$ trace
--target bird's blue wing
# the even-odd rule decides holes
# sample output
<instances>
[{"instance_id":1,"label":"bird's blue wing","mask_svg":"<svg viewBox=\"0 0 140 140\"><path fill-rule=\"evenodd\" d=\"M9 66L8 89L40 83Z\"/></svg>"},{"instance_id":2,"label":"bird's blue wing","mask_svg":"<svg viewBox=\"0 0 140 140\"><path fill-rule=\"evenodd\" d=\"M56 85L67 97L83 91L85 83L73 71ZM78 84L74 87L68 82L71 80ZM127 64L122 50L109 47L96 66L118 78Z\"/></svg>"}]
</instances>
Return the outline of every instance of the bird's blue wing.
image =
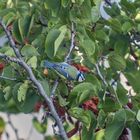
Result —
<instances>
[{"instance_id":1,"label":"bird's blue wing","mask_svg":"<svg viewBox=\"0 0 140 140\"><path fill-rule=\"evenodd\" d=\"M74 79L69 73L69 66L70 68L69 64L65 63L66 62L60 63L53 63L46 60L45 60L44 64L45 68L49 68L55 70L60 76L69 80L74 80Z\"/></svg>"},{"instance_id":2,"label":"bird's blue wing","mask_svg":"<svg viewBox=\"0 0 140 140\"><path fill-rule=\"evenodd\" d=\"M45 60L44 64L45 68L53 68L57 65L54 63L52 63L46 60Z\"/></svg>"},{"instance_id":3,"label":"bird's blue wing","mask_svg":"<svg viewBox=\"0 0 140 140\"><path fill-rule=\"evenodd\" d=\"M58 63L60 64L56 64L54 67L54 68L58 73L62 75L69 80L75 80L69 75L68 71L69 67L69 64L65 63Z\"/></svg>"}]
</instances>

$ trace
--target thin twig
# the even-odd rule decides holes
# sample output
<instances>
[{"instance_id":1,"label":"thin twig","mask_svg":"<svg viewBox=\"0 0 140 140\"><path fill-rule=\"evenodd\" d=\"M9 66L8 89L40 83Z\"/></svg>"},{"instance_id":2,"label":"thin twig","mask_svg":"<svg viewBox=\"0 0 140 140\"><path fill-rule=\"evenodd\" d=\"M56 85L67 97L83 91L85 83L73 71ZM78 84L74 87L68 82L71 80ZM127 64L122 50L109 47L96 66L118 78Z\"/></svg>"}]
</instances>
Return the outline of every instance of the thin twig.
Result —
<instances>
[{"instance_id":1,"label":"thin twig","mask_svg":"<svg viewBox=\"0 0 140 140\"><path fill-rule=\"evenodd\" d=\"M8 140L10 140L10 137L8 132L6 130L5 135L7 139Z\"/></svg>"},{"instance_id":2,"label":"thin twig","mask_svg":"<svg viewBox=\"0 0 140 140\"><path fill-rule=\"evenodd\" d=\"M75 46L75 33L74 24L72 21L71 30L71 43L69 51L65 58L65 62L71 61L69 59L73 49ZM52 98L50 99L53 99L55 95L56 90L58 86L59 82L58 83L59 78L57 78L54 83L51 93L50 97ZM56 132L56 131L53 126L54 133L57 134L60 132Z\"/></svg>"},{"instance_id":3,"label":"thin twig","mask_svg":"<svg viewBox=\"0 0 140 140\"><path fill-rule=\"evenodd\" d=\"M71 30L71 43L69 51L65 58L65 62L69 62L70 60L69 59L73 49L75 46L75 33L74 24L72 21ZM60 79L58 78L56 79L51 92L51 98L54 97L55 93L56 90L59 83L58 80Z\"/></svg>"},{"instance_id":4,"label":"thin twig","mask_svg":"<svg viewBox=\"0 0 140 140\"><path fill-rule=\"evenodd\" d=\"M107 5L112 6L112 4L110 0L104 0Z\"/></svg>"},{"instance_id":5,"label":"thin twig","mask_svg":"<svg viewBox=\"0 0 140 140\"><path fill-rule=\"evenodd\" d=\"M108 83L106 81L99 68L98 62L96 65L95 63L95 66L97 73L105 86L106 87L108 87ZM106 91L103 97L104 102L105 101L106 93Z\"/></svg>"},{"instance_id":6,"label":"thin twig","mask_svg":"<svg viewBox=\"0 0 140 140\"><path fill-rule=\"evenodd\" d=\"M71 43L69 51L66 57L65 56L65 61L66 63L69 59L72 51L75 46L75 34L74 23L72 21L71 30Z\"/></svg>"},{"instance_id":7,"label":"thin twig","mask_svg":"<svg viewBox=\"0 0 140 140\"><path fill-rule=\"evenodd\" d=\"M53 98L55 94L55 92L59 83L58 80L60 78L57 78L54 83L51 93L50 97Z\"/></svg>"},{"instance_id":8,"label":"thin twig","mask_svg":"<svg viewBox=\"0 0 140 140\"><path fill-rule=\"evenodd\" d=\"M108 84L100 71L98 64L99 63L95 64L95 66L97 73L98 74L100 78L103 82L105 86L108 86Z\"/></svg>"},{"instance_id":9,"label":"thin twig","mask_svg":"<svg viewBox=\"0 0 140 140\"><path fill-rule=\"evenodd\" d=\"M8 123L11 127L15 134L17 140L19 140L20 139L18 134L18 130L15 128L13 124L9 113L7 114L8 122Z\"/></svg>"},{"instance_id":10,"label":"thin twig","mask_svg":"<svg viewBox=\"0 0 140 140\"><path fill-rule=\"evenodd\" d=\"M2 79L14 81L17 79L15 78L11 78L3 76L0 76L0 79Z\"/></svg>"},{"instance_id":11,"label":"thin twig","mask_svg":"<svg viewBox=\"0 0 140 140\"><path fill-rule=\"evenodd\" d=\"M19 51L10 33L7 29L4 23L0 20L0 24L3 28L6 34L10 44L11 48L13 48L14 51L16 56L20 61L20 65L25 69L27 73L30 78L30 79L37 88L39 93L45 100L50 110L52 115L56 122L59 128L60 134L63 139L63 140L67 140L68 139L62 123L61 120L58 115L56 111L52 101L51 100L48 96L46 92L40 82L38 81L33 73L33 72L29 65L27 65L27 63L23 60Z\"/></svg>"},{"instance_id":12,"label":"thin twig","mask_svg":"<svg viewBox=\"0 0 140 140\"><path fill-rule=\"evenodd\" d=\"M21 63L21 60L17 58L8 56L4 54L0 53L0 58L4 59L8 61L17 63Z\"/></svg>"},{"instance_id":13,"label":"thin twig","mask_svg":"<svg viewBox=\"0 0 140 140\"><path fill-rule=\"evenodd\" d=\"M22 58L20 53L17 47L16 46L16 45L12 37L10 32L7 28L5 24L2 22L1 17L0 20L0 24L4 30L9 41L11 47L14 51L16 56L17 56L18 59L21 59Z\"/></svg>"}]
</instances>

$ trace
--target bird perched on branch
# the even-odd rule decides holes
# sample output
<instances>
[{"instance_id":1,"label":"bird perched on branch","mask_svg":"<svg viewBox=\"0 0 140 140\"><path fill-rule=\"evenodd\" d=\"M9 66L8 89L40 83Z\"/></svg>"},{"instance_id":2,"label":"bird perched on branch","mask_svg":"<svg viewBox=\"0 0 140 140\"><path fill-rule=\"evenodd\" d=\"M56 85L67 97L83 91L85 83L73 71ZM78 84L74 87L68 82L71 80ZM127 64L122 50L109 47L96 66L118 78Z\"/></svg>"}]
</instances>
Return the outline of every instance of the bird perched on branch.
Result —
<instances>
[{"instance_id":1,"label":"bird perched on branch","mask_svg":"<svg viewBox=\"0 0 140 140\"><path fill-rule=\"evenodd\" d=\"M78 70L73 66L72 66L69 64L65 62L60 63L56 63L50 62L46 60L45 59L44 66L46 68L48 68L54 70L57 74L66 79L71 80L75 80L79 82L81 82L85 80L85 78L83 74L83 73Z\"/></svg>"}]
</instances>

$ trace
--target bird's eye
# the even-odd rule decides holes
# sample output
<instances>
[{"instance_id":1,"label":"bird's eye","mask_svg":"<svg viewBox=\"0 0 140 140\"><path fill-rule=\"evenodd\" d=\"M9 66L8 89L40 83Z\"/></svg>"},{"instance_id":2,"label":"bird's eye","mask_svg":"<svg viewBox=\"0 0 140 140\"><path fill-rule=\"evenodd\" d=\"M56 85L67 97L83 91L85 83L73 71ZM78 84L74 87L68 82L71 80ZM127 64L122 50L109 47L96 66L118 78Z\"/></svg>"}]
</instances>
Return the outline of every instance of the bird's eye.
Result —
<instances>
[{"instance_id":1,"label":"bird's eye","mask_svg":"<svg viewBox=\"0 0 140 140\"><path fill-rule=\"evenodd\" d=\"M66 68L67 67L61 66L60 67L60 68L65 70Z\"/></svg>"}]
</instances>

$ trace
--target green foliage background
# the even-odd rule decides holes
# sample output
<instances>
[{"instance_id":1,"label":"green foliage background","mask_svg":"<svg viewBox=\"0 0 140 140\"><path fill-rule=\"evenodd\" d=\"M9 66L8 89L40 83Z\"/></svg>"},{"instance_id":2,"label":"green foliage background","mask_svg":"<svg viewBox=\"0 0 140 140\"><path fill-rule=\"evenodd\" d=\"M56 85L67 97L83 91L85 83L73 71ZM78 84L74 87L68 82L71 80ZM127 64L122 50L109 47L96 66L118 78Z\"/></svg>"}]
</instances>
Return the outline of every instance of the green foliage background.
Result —
<instances>
[{"instance_id":1,"label":"green foliage background","mask_svg":"<svg viewBox=\"0 0 140 140\"><path fill-rule=\"evenodd\" d=\"M140 140L140 110L140 85L139 81L140 73L139 69L140 63L140 47L137 43L140 38L140 1L136 0L132 2L128 0L124 0L120 1L119 6L114 3L111 7L107 6L103 7L110 17L108 20L102 19L100 12L100 6L101 0L18 0L0 0L0 16L8 28L12 28L11 32L16 43L19 48L24 60L32 67L34 73L37 78L42 84L46 92L49 96L53 83L58 76L53 71L49 71L48 77L43 74L42 62L46 59L50 61L59 62L63 62L69 50L71 41L71 24L74 23L76 35L75 39L75 43L79 50L74 50L71 55L75 63L80 63L90 69L90 73L85 74L86 80L82 83L72 82L72 88L70 91L66 80L61 79L61 80L56 91L56 97L61 105L68 111L70 115L78 120L82 123L82 140L95 140L94 139L98 140L96 131L97 129L104 130L103 138L99 139L112 140L118 140L124 128L129 128L132 133L132 140ZM30 113L34 111L35 102L36 103L43 100L38 94L36 89L28 79L26 73L19 65L12 62L5 62L5 67L2 73L3 76L15 79L14 81L4 79L0 79L0 110L4 112L19 113L19 112ZM89 110L85 110L81 107L84 102L95 96L98 97L99 101L98 106L98 115ZM124 75L136 94L135 96L130 95L121 83L120 73ZM7 42L0 50L1 53L14 57L15 55ZM105 85L95 67L95 65L100 63L99 67L100 71L107 83ZM39 131L44 133L45 126L41 126L35 122L35 127L40 127ZM128 102L132 102L133 108L128 108ZM78 51L82 53L83 61L81 62L81 56L78 56ZM0 36L4 35L2 28L0 28ZM108 62L109 66L105 66L104 62ZM112 85L112 81L115 81L115 86Z\"/></svg>"}]
</instances>

